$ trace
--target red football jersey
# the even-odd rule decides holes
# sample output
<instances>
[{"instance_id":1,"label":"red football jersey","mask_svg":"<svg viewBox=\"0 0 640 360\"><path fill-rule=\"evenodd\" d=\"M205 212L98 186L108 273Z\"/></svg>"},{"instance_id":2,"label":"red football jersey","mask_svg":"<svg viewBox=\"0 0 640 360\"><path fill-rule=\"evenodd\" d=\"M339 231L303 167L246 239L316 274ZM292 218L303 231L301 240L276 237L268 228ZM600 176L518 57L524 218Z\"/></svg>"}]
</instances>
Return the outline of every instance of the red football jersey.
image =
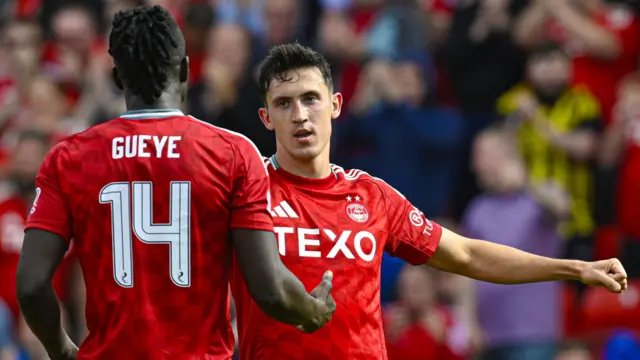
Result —
<instances>
[{"instance_id":1,"label":"red football jersey","mask_svg":"<svg viewBox=\"0 0 640 360\"><path fill-rule=\"evenodd\" d=\"M88 336L80 348L79 359L228 359L232 356L234 343L229 321L229 232L232 227L272 231L274 226L268 208L268 176L261 157L252 142L243 136L204 123L175 110L145 110L124 113L121 117L70 137L54 147L45 160L36 179L37 195L26 228L38 228L56 233L68 240L73 237L86 282Z\"/></svg>"},{"instance_id":2,"label":"red football jersey","mask_svg":"<svg viewBox=\"0 0 640 360\"><path fill-rule=\"evenodd\" d=\"M345 171L337 166L332 166L333 173L325 179L309 179L296 176L279 168L273 156L267 163L271 182L272 214L280 254L285 264L304 284L308 292L317 286L325 270L332 270L334 274L332 294L338 307L332 318L325 327L312 334L305 334L293 327L276 322L260 311L249 296L236 265L232 279L232 290L236 304L241 359L251 360L270 359L338 360L387 359L380 303L380 274L383 251L414 264L426 263L438 246L442 231L439 225L430 221L397 191L384 182L358 170Z\"/></svg>"}]
</instances>

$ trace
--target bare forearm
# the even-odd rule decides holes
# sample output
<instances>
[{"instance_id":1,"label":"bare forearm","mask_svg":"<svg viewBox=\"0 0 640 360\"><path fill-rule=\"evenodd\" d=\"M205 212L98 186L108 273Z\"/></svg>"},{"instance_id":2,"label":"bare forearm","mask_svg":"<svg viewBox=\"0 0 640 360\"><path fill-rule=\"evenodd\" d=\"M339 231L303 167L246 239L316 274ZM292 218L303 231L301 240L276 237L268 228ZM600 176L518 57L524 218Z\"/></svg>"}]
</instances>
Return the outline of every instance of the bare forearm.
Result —
<instances>
[{"instance_id":1,"label":"bare forearm","mask_svg":"<svg viewBox=\"0 0 640 360\"><path fill-rule=\"evenodd\" d=\"M282 269L276 270L277 276L272 286L265 282L265 288L250 290L253 299L263 312L274 319L287 324L294 325L301 325L309 322L317 312L316 303L314 299L308 294L303 285L283 264Z\"/></svg>"},{"instance_id":2,"label":"bare forearm","mask_svg":"<svg viewBox=\"0 0 640 360\"><path fill-rule=\"evenodd\" d=\"M579 161L586 161L591 159L595 153L598 141L597 136L593 131L587 130L578 130L568 133L559 133L549 126L549 121L545 119L538 119L537 122L538 127L542 134L542 135L546 137L550 143L563 150L572 158Z\"/></svg>"},{"instance_id":3,"label":"bare forearm","mask_svg":"<svg viewBox=\"0 0 640 360\"><path fill-rule=\"evenodd\" d=\"M592 158L596 150L597 140L595 134L565 134L553 136L551 140L556 146L564 150L574 159L580 161L585 161Z\"/></svg>"},{"instance_id":4,"label":"bare forearm","mask_svg":"<svg viewBox=\"0 0 640 360\"><path fill-rule=\"evenodd\" d=\"M541 29L548 18L546 11L538 2L532 2L529 6L517 20L514 26L514 39L518 45L528 50L533 48L541 41L541 32L538 30Z\"/></svg>"},{"instance_id":5,"label":"bare forearm","mask_svg":"<svg viewBox=\"0 0 640 360\"><path fill-rule=\"evenodd\" d=\"M584 44L586 52L595 57L607 60L616 58L620 52L620 44L614 35L602 27L596 24L590 19L579 12L569 4L565 2L559 2L553 9L552 13L564 26L569 32L572 35Z\"/></svg>"},{"instance_id":6,"label":"bare forearm","mask_svg":"<svg viewBox=\"0 0 640 360\"><path fill-rule=\"evenodd\" d=\"M245 229L233 229L232 238L239 264L248 290L252 298L264 313L277 320L292 325L306 324L315 321L314 317L318 314L317 302L305 289L303 285L295 275L290 272L282 262L279 255L274 235L270 232Z\"/></svg>"},{"instance_id":7,"label":"bare forearm","mask_svg":"<svg viewBox=\"0 0 640 360\"><path fill-rule=\"evenodd\" d=\"M67 352L69 348L75 346L63 329L59 304L50 282L43 286L32 289L24 289L18 280L18 298L22 312L26 322L34 334L43 345L49 355L53 359L57 359Z\"/></svg>"},{"instance_id":8,"label":"bare forearm","mask_svg":"<svg viewBox=\"0 0 640 360\"><path fill-rule=\"evenodd\" d=\"M469 260L467 265L460 268L459 274L472 278L483 281L501 284L516 284L560 280L579 280L581 271L585 265L583 261L555 259L535 255L510 247L480 240L472 240L468 242Z\"/></svg>"},{"instance_id":9,"label":"bare forearm","mask_svg":"<svg viewBox=\"0 0 640 360\"><path fill-rule=\"evenodd\" d=\"M278 307L281 308L273 315L278 316L278 320L293 325L298 325L310 322L318 313L318 302L306 290L304 286L296 276L293 275L283 264L281 274L282 282L283 296Z\"/></svg>"}]
</instances>

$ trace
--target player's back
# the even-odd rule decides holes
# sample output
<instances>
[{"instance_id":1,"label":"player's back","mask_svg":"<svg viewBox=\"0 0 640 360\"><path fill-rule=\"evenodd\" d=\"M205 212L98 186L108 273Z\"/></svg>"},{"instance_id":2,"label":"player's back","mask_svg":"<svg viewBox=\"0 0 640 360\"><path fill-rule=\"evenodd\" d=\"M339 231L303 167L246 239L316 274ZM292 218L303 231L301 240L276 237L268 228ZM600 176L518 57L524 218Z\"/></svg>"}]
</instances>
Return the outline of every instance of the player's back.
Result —
<instances>
[{"instance_id":1,"label":"player's back","mask_svg":"<svg viewBox=\"0 0 640 360\"><path fill-rule=\"evenodd\" d=\"M229 359L233 351L233 337L229 327L227 261L233 202L238 182L236 171L244 152L251 152L258 157L257 151L251 142L244 137L209 125L175 111L128 112L121 117L73 136L60 145L65 179L61 187L63 194L73 194L69 200L74 241L77 247L86 283L88 337L81 347L79 359Z\"/></svg>"}]
</instances>

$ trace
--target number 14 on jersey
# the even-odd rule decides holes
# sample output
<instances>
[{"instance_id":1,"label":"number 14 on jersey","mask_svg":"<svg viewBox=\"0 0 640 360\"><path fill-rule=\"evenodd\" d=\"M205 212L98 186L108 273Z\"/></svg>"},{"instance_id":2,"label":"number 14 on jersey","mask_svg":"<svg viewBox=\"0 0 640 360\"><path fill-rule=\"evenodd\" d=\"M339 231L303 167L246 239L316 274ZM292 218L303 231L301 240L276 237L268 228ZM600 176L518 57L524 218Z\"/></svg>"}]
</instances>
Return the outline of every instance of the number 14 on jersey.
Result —
<instances>
[{"instance_id":1,"label":"number 14 on jersey","mask_svg":"<svg viewBox=\"0 0 640 360\"><path fill-rule=\"evenodd\" d=\"M189 287L191 278L190 267L190 230L191 186L190 182L172 182L170 192L170 219L168 224L157 224L153 222L153 186L151 182L116 182L106 185L100 192L100 204L111 204L112 241L114 276L116 283L123 287L129 288L134 286L133 241L133 233L138 240L146 244L169 244L169 276L175 285L181 287Z\"/></svg>"}]
</instances>

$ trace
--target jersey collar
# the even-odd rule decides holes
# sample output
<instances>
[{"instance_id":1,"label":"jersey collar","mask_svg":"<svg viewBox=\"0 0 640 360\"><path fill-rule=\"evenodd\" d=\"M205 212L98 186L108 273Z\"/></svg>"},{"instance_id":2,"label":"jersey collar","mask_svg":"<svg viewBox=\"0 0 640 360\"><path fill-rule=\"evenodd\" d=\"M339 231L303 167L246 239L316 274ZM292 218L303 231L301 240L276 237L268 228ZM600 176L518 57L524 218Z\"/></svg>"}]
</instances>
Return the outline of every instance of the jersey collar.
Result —
<instances>
[{"instance_id":1,"label":"jersey collar","mask_svg":"<svg viewBox=\"0 0 640 360\"><path fill-rule=\"evenodd\" d=\"M179 116L184 116L181 110L175 109L143 109L141 110L133 110L122 113L120 117L125 119L134 120L155 119L172 117Z\"/></svg>"},{"instance_id":2,"label":"jersey collar","mask_svg":"<svg viewBox=\"0 0 640 360\"><path fill-rule=\"evenodd\" d=\"M318 179L308 178L296 175L289 172L280 167L275 155L270 156L270 161L273 167L282 177L286 178L289 183L295 184L299 186L320 189L324 189L329 188L335 186L336 182L339 179L337 174L332 167L331 172L333 173L324 178Z\"/></svg>"}]
</instances>

